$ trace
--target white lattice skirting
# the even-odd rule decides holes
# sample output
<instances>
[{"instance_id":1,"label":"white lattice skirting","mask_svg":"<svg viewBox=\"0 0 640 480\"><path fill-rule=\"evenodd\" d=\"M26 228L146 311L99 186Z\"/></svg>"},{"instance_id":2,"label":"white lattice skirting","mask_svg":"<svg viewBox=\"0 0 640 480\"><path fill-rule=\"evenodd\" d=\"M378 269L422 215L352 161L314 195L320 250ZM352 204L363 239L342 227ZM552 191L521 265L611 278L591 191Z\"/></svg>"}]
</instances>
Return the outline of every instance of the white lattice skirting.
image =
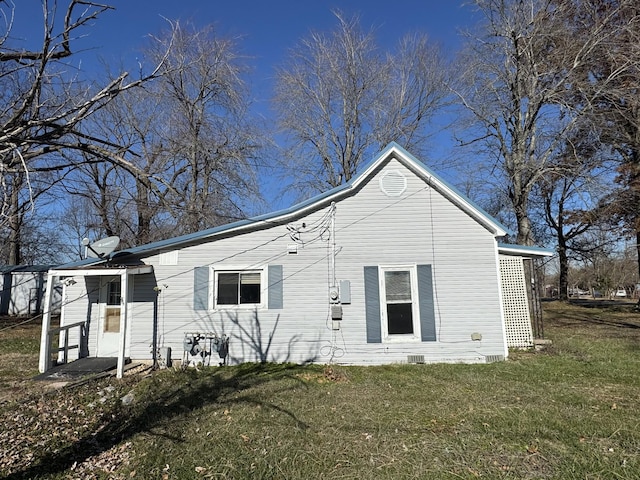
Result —
<instances>
[{"instance_id":1,"label":"white lattice skirting","mask_svg":"<svg viewBox=\"0 0 640 480\"><path fill-rule=\"evenodd\" d=\"M533 346L533 339L530 315L522 257L501 255L500 260L501 283L507 345L510 348L527 348Z\"/></svg>"}]
</instances>

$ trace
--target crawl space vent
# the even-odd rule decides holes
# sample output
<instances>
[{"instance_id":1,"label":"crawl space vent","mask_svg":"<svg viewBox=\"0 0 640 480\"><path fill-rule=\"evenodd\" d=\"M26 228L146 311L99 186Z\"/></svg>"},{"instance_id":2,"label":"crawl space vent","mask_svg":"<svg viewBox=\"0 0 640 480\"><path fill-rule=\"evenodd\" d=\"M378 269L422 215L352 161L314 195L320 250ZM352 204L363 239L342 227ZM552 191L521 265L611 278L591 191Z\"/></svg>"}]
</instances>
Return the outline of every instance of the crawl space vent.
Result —
<instances>
[{"instance_id":1,"label":"crawl space vent","mask_svg":"<svg viewBox=\"0 0 640 480\"><path fill-rule=\"evenodd\" d=\"M488 355L485 357L486 363L492 363L497 362L504 361L504 356L502 355Z\"/></svg>"},{"instance_id":2,"label":"crawl space vent","mask_svg":"<svg viewBox=\"0 0 640 480\"><path fill-rule=\"evenodd\" d=\"M425 359L424 355L408 355L407 357L407 361L408 363L419 364L423 364L425 363Z\"/></svg>"},{"instance_id":3,"label":"crawl space vent","mask_svg":"<svg viewBox=\"0 0 640 480\"><path fill-rule=\"evenodd\" d=\"M380 178L380 190L386 195L392 197L400 196L406 190L407 184L406 177L399 171L394 170L384 173Z\"/></svg>"}]
</instances>

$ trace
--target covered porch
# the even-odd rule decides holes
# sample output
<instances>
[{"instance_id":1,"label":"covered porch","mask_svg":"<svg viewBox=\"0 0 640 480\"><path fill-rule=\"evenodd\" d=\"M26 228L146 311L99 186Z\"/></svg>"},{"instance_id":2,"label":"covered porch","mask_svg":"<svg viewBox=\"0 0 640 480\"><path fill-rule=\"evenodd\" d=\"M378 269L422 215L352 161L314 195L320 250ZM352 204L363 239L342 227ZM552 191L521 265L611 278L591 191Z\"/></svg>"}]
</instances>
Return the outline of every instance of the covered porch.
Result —
<instances>
[{"instance_id":1,"label":"covered porch","mask_svg":"<svg viewBox=\"0 0 640 480\"><path fill-rule=\"evenodd\" d=\"M122 378L125 369L127 342L127 335L129 328L129 310L132 294L130 287L134 276L153 273L153 267L149 265L121 266L109 266L100 265L91 267L49 270L44 302L41 337L39 364L39 370L42 374L52 368L52 341L56 334L59 338L57 353L61 363L67 363L69 359L69 350L78 348L77 357L81 358L90 354L86 351L82 351L83 346L81 340L76 344L70 344L71 331L77 329L77 338L82 339L88 325L88 320L78 321L70 321L65 318L64 311L66 299L64 292L78 282L78 278L99 277L118 279L109 282L107 306L103 328L117 343L117 347L114 352L117 360L117 378ZM51 286L56 278L62 279L63 289L63 297L61 318L59 327L51 328L51 317L53 305L53 290ZM99 352L95 352L92 356L97 357Z\"/></svg>"}]
</instances>

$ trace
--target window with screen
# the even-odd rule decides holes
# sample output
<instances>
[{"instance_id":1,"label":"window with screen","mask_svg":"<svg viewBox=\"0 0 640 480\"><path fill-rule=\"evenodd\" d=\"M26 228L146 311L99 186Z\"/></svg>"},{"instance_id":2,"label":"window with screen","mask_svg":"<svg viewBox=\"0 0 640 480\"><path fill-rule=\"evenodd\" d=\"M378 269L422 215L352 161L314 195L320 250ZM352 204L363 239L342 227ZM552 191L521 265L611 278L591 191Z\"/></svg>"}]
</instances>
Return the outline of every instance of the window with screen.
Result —
<instances>
[{"instance_id":1,"label":"window with screen","mask_svg":"<svg viewBox=\"0 0 640 480\"><path fill-rule=\"evenodd\" d=\"M261 303L262 271L216 271L216 305L255 305Z\"/></svg>"},{"instance_id":2,"label":"window with screen","mask_svg":"<svg viewBox=\"0 0 640 480\"><path fill-rule=\"evenodd\" d=\"M380 269L383 273L381 281L382 293L381 297L382 305L383 332L387 338L400 337L404 338L408 337L419 336L419 320L417 310L416 278L415 269L411 267L385 267Z\"/></svg>"}]
</instances>

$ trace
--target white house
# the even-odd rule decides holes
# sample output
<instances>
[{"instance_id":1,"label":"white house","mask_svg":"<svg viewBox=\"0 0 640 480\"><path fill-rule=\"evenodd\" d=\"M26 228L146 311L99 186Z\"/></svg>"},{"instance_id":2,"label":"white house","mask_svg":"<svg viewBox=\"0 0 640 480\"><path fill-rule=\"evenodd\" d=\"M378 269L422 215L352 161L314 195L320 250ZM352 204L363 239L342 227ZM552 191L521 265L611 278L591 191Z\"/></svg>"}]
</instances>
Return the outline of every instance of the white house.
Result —
<instances>
[{"instance_id":1,"label":"white house","mask_svg":"<svg viewBox=\"0 0 640 480\"><path fill-rule=\"evenodd\" d=\"M47 279L47 273L52 265L21 265L19 266L6 266L0 267L0 315L18 316L23 315L33 315L43 312L44 296ZM53 292L54 296L51 307L54 311L59 309L61 287L56 280Z\"/></svg>"},{"instance_id":2,"label":"white house","mask_svg":"<svg viewBox=\"0 0 640 480\"><path fill-rule=\"evenodd\" d=\"M50 270L50 277L65 278L61 324L69 338L59 340L80 346L70 356L118 357L118 374L122 375L125 359L157 361L178 360L218 363L223 356L230 363L264 361L305 363L376 364L411 362L489 362L507 358L510 332L516 331L516 344L532 340L524 272L516 267L526 257L551 254L545 250L498 244L508 230L399 146L392 143L349 183L283 211L113 253L102 259L89 259ZM43 323L40 371L50 368L49 315L45 312Z\"/></svg>"}]
</instances>

